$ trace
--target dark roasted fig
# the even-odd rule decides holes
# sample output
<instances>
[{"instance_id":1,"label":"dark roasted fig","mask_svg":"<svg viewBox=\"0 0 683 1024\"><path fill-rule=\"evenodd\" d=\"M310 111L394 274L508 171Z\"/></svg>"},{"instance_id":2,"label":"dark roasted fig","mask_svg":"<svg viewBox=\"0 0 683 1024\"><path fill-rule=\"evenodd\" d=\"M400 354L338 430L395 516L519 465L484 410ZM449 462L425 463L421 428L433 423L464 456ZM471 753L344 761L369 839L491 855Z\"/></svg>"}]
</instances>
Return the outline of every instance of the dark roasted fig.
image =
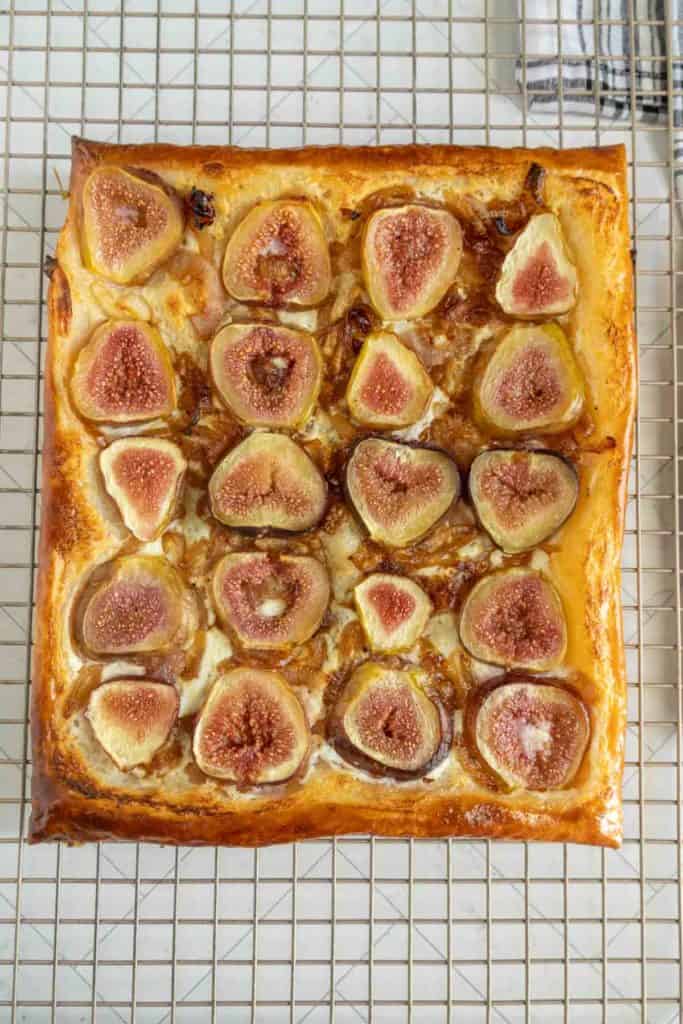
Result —
<instances>
[{"instance_id":1,"label":"dark roasted fig","mask_svg":"<svg viewBox=\"0 0 683 1024\"><path fill-rule=\"evenodd\" d=\"M447 754L451 739L449 726L442 708L432 701L423 688L425 674L416 669L398 669L367 661L354 671L344 689L329 719L328 738L338 752L345 760L373 774L386 774L405 779L421 777L437 765Z\"/></svg>"},{"instance_id":2,"label":"dark roasted fig","mask_svg":"<svg viewBox=\"0 0 683 1024\"><path fill-rule=\"evenodd\" d=\"M328 247L320 217L309 203L291 200L263 201L255 206L239 224L228 242L223 263L223 278L226 289L236 299L246 302L259 302L277 306L292 305L308 307L321 303L328 293L331 285L331 267Z\"/></svg>"},{"instance_id":3,"label":"dark roasted fig","mask_svg":"<svg viewBox=\"0 0 683 1024\"><path fill-rule=\"evenodd\" d=\"M362 626L370 646L375 650L393 653L411 648L422 634L432 609L431 601L422 589L409 578L390 574L375 573L369 576L355 587L354 598Z\"/></svg>"},{"instance_id":4,"label":"dark roasted fig","mask_svg":"<svg viewBox=\"0 0 683 1024\"><path fill-rule=\"evenodd\" d=\"M159 652L184 644L192 624L189 620L189 599L184 583L175 568L163 558L145 555L120 557L111 563L110 570L104 579L87 593L81 624L82 641L89 653L98 656Z\"/></svg>"},{"instance_id":5,"label":"dark roasted fig","mask_svg":"<svg viewBox=\"0 0 683 1024\"><path fill-rule=\"evenodd\" d=\"M89 269L119 284L140 284L145 282L157 268L171 256L182 240L184 229L184 207L178 196L157 177L146 172L144 177L120 167L102 166L92 171L84 184L82 207L82 245L84 262Z\"/></svg>"},{"instance_id":6,"label":"dark roasted fig","mask_svg":"<svg viewBox=\"0 0 683 1024\"><path fill-rule=\"evenodd\" d=\"M561 457L545 452L500 449L485 451L475 458L470 468L469 489L480 522L498 546L510 553L527 550L543 542L559 529L572 513L578 496L578 477L573 467Z\"/></svg>"},{"instance_id":7,"label":"dark roasted fig","mask_svg":"<svg viewBox=\"0 0 683 1024\"><path fill-rule=\"evenodd\" d=\"M590 733L589 716L583 703L568 690L558 685L547 685L532 681L516 681L502 684L487 694L479 706L475 727L475 742L482 757L507 784L513 787L541 791L561 788L569 784L579 768L587 747Z\"/></svg>"},{"instance_id":8,"label":"dark roasted fig","mask_svg":"<svg viewBox=\"0 0 683 1024\"><path fill-rule=\"evenodd\" d=\"M576 301L577 285L576 269L567 251L559 221L553 213L541 213L532 217L516 239L503 264L496 290L496 299L505 312L516 317L550 317L564 314L573 307Z\"/></svg>"},{"instance_id":9,"label":"dark roasted fig","mask_svg":"<svg viewBox=\"0 0 683 1024\"><path fill-rule=\"evenodd\" d=\"M280 673L248 667L240 667L227 672L214 685L199 716L194 733L194 755L200 769L207 775L243 785L255 785L281 782L291 777L301 765L309 750L310 732L302 706Z\"/></svg>"},{"instance_id":10,"label":"dark roasted fig","mask_svg":"<svg viewBox=\"0 0 683 1024\"><path fill-rule=\"evenodd\" d=\"M166 269L169 275L180 284L184 300L183 304L178 304L176 295L172 294L166 306L174 310L179 309L183 318L188 317L200 338L205 339L210 338L223 317L227 299L218 270L212 262L198 253L181 248L170 261Z\"/></svg>"},{"instance_id":11,"label":"dark roasted fig","mask_svg":"<svg viewBox=\"0 0 683 1024\"><path fill-rule=\"evenodd\" d=\"M94 689L90 697L86 714L96 738L107 754L121 770L128 770L149 763L167 740L177 718L179 707L178 691L172 685L135 678L107 682Z\"/></svg>"},{"instance_id":12,"label":"dark roasted fig","mask_svg":"<svg viewBox=\"0 0 683 1024\"><path fill-rule=\"evenodd\" d=\"M371 335L365 341L353 369L347 390L346 397L352 416L358 423L380 429L387 429L403 427L417 422L424 413L433 392L433 385L430 377L415 353L402 344L395 335L384 332Z\"/></svg>"},{"instance_id":13,"label":"dark roasted fig","mask_svg":"<svg viewBox=\"0 0 683 1024\"><path fill-rule=\"evenodd\" d=\"M76 359L71 384L72 397L80 415L87 419L99 422L120 423L144 421L166 416L174 410L176 402L175 383L172 364L168 352L156 330L142 321L115 320L104 323L94 331Z\"/></svg>"},{"instance_id":14,"label":"dark roasted fig","mask_svg":"<svg viewBox=\"0 0 683 1024\"><path fill-rule=\"evenodd\" d=\"M569 428L576 422L583 408L584 385L571 348L561 328L555 324L515 326L503 338L495 349L477 383L474 393L475 416L488 428L500 434L537 433L555 433Z\"/></svg>"},{"instance_id":15,"label":"dark roasted fig","mask_svg":"<svg viewBox=\"0 0 683 1024\"><path fill-rule=\"evenodd\" d=\"M322 376L322 361L316 341L312 336L277 325L261 324L235 324L223 328L213 340L210 353L210 366L214 382L223 400L239 420L248 425L287 428L294 428L305 422L313 409L319 393Z\"/></svg>"},{"instance_id":16,"label":"dark roasted fig","mask_svg":"<svg viewBox=\"0 0 683 1024\"><path fill-rule=\"evenodd\" d=\"M187 466L186 461L177 445L169 441L153 437L118 438L100 453L100 467L106 489L116 504L127 528L141 541L151 541L160 534L173 516Z\"/></svg>"},{"instance_id":17,"label":"dark roasted fig","mask_svg":"<svg viewBox=\"0 0 683 1024\"><path fill-rule=\"evenodd\" d=\"M404 547L420 539L440 520L460 494L460 479L457 467L451 458L442 451L405 445L376 438L367 438L356 446L346 469L346 487L349 498L373 540L394 547Z\"/></svg>"},{"instance_id":18,"label":"dark roasted fig","mask_svg":"<svg viewBox=\"0 0 683 1024\"><path fill-rule=\"evenodd\" d=\"M372 304L384 320L410 319L426 315L439 303L454 280L462 254L462 232L459 222L446 210L417 205L407 205L402 207L379 209L369 218L363 238L362 261L364 279Z\"/></svg>"},{"instance_id":19,"label":"dark roasted fig","mask_svg":"<svg viewBox=\"0 0 683 1024\"><path fill-rule=\"evenodd\" d=\"M317 559L307 556L274 555L258 552L226 554L216 567L213 579L213 597L219 616L243 647L259 649L284 648L306 642L320 626L330 598L330 585L326 570Z\"/></svg>"},{"instance_id":20,"label":"dark roasted fig","mask_svg":"<svg viewBox=\"0 0 683 1024\"><path fill-rule=\"evenodd\" d=\"M246 529L302 532L317 524L324 514L327 495L325 482L316 466L303 449L285 435L256 431L230 451L215 469L209 483L209 496L214 517L229 526Z\"/></svg>"},{"instance_id":21,"label":"dark roasted fig","mask_svg":"<svg viewBox=\"0 0 683 1024\"><path fill-rule=\"evenodd\" d=\"M490 574L479 581L468 595L461 612L460 633L462 643L473 657L492 664L524 668L534 671L546 671L560 664L565 654L567 640L565 616L560 598L552 584L537 572L528 568L514 567Z\"/></svg>"}]
</instances>

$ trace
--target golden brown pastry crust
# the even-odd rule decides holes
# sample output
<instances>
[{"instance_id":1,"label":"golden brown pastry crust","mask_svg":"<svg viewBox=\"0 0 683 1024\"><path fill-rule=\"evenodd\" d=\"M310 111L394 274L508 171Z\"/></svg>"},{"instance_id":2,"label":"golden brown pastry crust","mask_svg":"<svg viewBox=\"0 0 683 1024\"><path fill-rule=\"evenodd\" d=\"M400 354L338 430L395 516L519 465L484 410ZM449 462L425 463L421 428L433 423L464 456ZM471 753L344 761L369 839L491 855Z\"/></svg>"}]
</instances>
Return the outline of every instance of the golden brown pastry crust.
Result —
<instances>
[{"instance_id":1,"label":"golden brown pastry crust","mask_svg":"<svg viewBox=\"0 0 683 1024\"><path fill-rule=\"evenodd\" d=\"M394 836L472 836L569 841L617 846L622 835L621 792L626 693L620 605L620 554L636 388L636 352L632 321L632 278L627 217L626 166L623 146L565 151L444 147L312 148L295 151L257 151L160 145L119 147L75 140L70 205L49 290L49 349L46 369L41 540L32 711L34 773L31 840L145 839L167 843L256 845L314 836L360 832ZM376 781L319 758L302 781L234 800L213 786L165 795L163 774L155 788L132 789L110 783L89 765L69 737L63 717L64 694L70 680L69 605L88 566L117 554L126 535L114 529L83 450L95 444L73 412L66 389L68 357L94 326L75 269L81 264L77 232L80 194L86 173L97 162L154 170L183 193L195 186L213 193L227 217L227 230L257 198L307 193L323 207L333 223L342 222L340 212L377 190L407 185L417 191L445 187L487 199L512 197L520 188L532 160L546 169L546 201L560 219L579 272L579 302L570 317L571 336L588 385L594 429L590 451L583 451L580 500L560 543L549 555L549 573L559 588L568 615L569 639L567 663L586 680L584 695L592 710L593 743L575 788L553 793L494 792L474 783L449 790L442 780L399 784Z\"/></svg>"}]
</instances>

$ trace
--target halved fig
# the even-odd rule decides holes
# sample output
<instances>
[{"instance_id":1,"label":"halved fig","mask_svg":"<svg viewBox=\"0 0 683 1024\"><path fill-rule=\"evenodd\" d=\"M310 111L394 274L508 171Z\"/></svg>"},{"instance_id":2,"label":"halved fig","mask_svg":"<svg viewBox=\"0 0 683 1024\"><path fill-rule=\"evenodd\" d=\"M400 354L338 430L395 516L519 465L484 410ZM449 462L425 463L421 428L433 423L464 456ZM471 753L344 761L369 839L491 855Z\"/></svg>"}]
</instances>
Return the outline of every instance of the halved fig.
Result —
<instances>
[{"instance_id":1,"label":"halved fig","mask_svg":"<svg viewBox=\"0 0 683 1024\"><path fill-rule=\"evenodd\" d=\"M89 420L112 423L139 422L167 416L175 409L176 393L173 368L169 354L158 332L148 324L141 321L116 320L104 323L94 331L76 359L71 385L73 399L80 415Z\"/></svg>"},{"instance_id":2,"label":"halved fig","mask_svg":"<svg viewBox=\"0 0 683 1024\"><path fill-rule=\"evenodd\" d=\"M399 669L372 662L366 662L354 671L344 689L328 723L328 738L338 752L345 760L373 774L407 779L423 776L445 757L451 741L450 728L442 708L431 700L423 688L424 674L416 669Z\"/></svg>"},{"instance_id":3,"label":"halved fig","mask_svg":"<svg viewBox=\"0 0 683 1024\"><path fill-rule=\"evenodd\" d=\"M194 733L194 755L200 769L207 775L243 785L256 785L281 782L291 777L301 765L309 750L310 732L302 706L280 673L256 668L240 667L227 672L214 685L199 716Z\"/></svg>"},{"instance_id":4,"label":"halved fig","mask_svg":"<svg viewBox=\"0 0 683 1024\"><path fill-rule=\"evenodd\" d=\"M558 218L552 213L547 212L533 216L518 236L511 250L507 253L496 289L496 298L505 313L518 317L548 317L560 315L570 310L576 302L577 286L577 276L576 269L567 250Z\"/></svg>"},{"instance_id":5,"label":"halved fig","mask_svg":"<svg viewBox=\"0 0 683 1024\"><path fill-rule=\"evenodd\" d=\"M362 248L362 264L364 280L373 306L384 320L404 320L426 315L439 303L454 280L462 254L462 232L459 222L446 210L417 205L407 205L399 207L380 209L369 218L364 234Z\"/></svg>"},{"instance_id":6,"label":"halved fig","mask_svg":"<svg viewBox=\"0 0 683 1024\"><path fill-rule=\"evenodd\" d=\"M561 328L555 324L541 325L517 325L508 332L495 349L478 381L474 394L475 414L490 430L505 434L528 433L552 433L565 430L576 422L582 410L584 399L584 385L571 348Z\"/></svg>"},{"instance_id":7,"label":"halved fig","mask_svg":"<svg viewBox=\"0 0 683 1024\"><path fill-rule=\"evenodd\" d=\"M322 379L322 361L316 341L312 336L274 324L235 324L223 328L213 340L210 352L210 366L213 379L222 399L240 421L248 425L287 428L294 428L305 422L313 409L319 393Z\"/></svg>"},{"instance_id":8,"label":"halved fig","mask_svg":"<svg viewBox=\"0 0 683 1024\"><path fill-rule=\"evenodd\" d=\"M355 588L354 597L362 626L370 646L374 649L392 653L411 648L422 633L431 613L432 605L428 596L418 585L408 578L390 574L376 573L367 577Z\"/></svg>"},{"instance_id":9,"label":"halved fig","mask_svg":"<svg viewBox=\"0 0 683 1024\"><path fill-rule=\"evenodd\" d=\"M223 263L223 279L227 291L239 301L266 303L272 305L316 306L327 296L331 283L331 265L327 242L319 215L309 203L292 200L263 201L253 208L239 224L228 242Z\"/></svg>"},{"instance_id":10,"label":"halved fig","mask_svg":"<svg viewBox=\"0 0 683 1024\"><path fill-rule=\"evenodd\" d=\"M402 344L395 335L384 332L370 335L364 343L353 369L347 390L346 397L352 416L357 422L380 429L404 427L417 422L424 413L433 392L433 385L430 377L415 353Z\"/></svg>"},{"instance_id":11,"label":"halved fig","mask_svg":"<svg viewBox=\"0 0 683 1024\"><path fill-rule=\"evenodd\" d=\"M90 653L97 656L158 652L186 642L187 628L188 595L182 579L174 567L163 558L147 555L121 556L114 561L104 579L87 593L81 624L82 643Z\"/></svg>"},{"instance_id":12,"label":"halved fig","mask_svg":"<svg viewBox=\"0 0 683 1024\"><path fill-rule=\"evenodd\" d=\"M178 716L179 698L175 686L134 678L130 679L119 679L99 685L91 694L86 714L96 738L107 754L121 770L128 770L149 763L167 740Z\"/></svg>"},{"instance_id":13,"label":"halved fig","mask_svg":"<svg viewBox=\"0 0 683 1024\"><path fill-rule=\"evenodd\" d=\"M420 539L440 520L460 494L460 479L457 467L451 458L442 451L406 445L368 437L356 446L346 468L346 487L349 498L373 540L394 547L404 547Z\"/></svg>"},{"instance_id":14,"label":"halved fig","mask_svg":"<svg viewBox=\"0 0 683 1024\"><path fill-rule=\"evenodd\" d=\"M485 576L474 587L466 599L461 612L460 635L462 643L472 656L484 662L509 667L518 667L536 671L546 671L558 665L564 657L567 641L565 616L561 601L553 585L537 572L528 568L514 567Z\"/></svg>"},{"instance_id":15,"label":"halved fig","mask_svg":"<svg viewBox=\"0 0 683 1024\"><path fill-rule=\"evenodd\" d=\"M184 231L184 214L182 200L157 176L145 171L143 175L121 167L101 166L92 171L84 184L82 206L82 245L84 262L89 269L119 284L143 284L158 267L168 259L180 244Z\"/></svg>"},{"instance_id":16,"label":"halved fig","mask_svg":"<svg viewBox=\"0 0 683 1024\"><path fill-rule=\"evenodd\" d=\"M250 530L273 530L297 533L309 529L320 521L325 511L327 494L324 480L316 466L303 449L285 435L266 432L257 432L250 435L227 454L215 469L209 483L209 494L212 512L216 519L229 526Z\"/></svg>"},{"instance_id":17,"label":"halved fig","mask_svg":"<svg viewBox=\"0 0 683 1024\"><path fill-rule=\"evenodd\" d=\"M469 489L480 522L498 546L508 553L522 552L542 543L559 529L572 513L578 496L578 476L573 466L561 457L545 452L500 449L485 451L475 458L470 468Z\"/></svg>"},{"instance_id":18,"label":"halved fig","mask_svg":"<svg viewBox=\"0 0 683 1024\"><path fill-rule=\"evenodd\" d=\"M118 438L100 452L100 466L106 489L116 504L127 528L141 541L151 541L160 534L173 515L188 464L177 445L164 439L152 437Z\"/></svg>"},{"instance_id":19,"label":"halved fig","mask_svg":"<svg viewBox=\"0 0 683 1024\"><path fill-rule=\"evenodd\" d=\"M589 716L583 703L568 690L557 685L548 685L530 681L507 682L492 690L482 701L476 717L475 739L480 755L509 786L540 791L562 788L570 783L579 768L587 747L590 733Z\"/></svg>"},{"instance_id":20,"label":"halved fig","mask_svg":"<svg viewBox=\"0 0 683 1024\"><path fill-rule=\"evenodd\" d=\"M213 595L218 614L244 648L277 649L304 643L318 630L329 602L330 584L326 570L317 559L307 556L292 556L255 552L226 554L217 564L213 579Z\"/></svg>"}]
</instances>

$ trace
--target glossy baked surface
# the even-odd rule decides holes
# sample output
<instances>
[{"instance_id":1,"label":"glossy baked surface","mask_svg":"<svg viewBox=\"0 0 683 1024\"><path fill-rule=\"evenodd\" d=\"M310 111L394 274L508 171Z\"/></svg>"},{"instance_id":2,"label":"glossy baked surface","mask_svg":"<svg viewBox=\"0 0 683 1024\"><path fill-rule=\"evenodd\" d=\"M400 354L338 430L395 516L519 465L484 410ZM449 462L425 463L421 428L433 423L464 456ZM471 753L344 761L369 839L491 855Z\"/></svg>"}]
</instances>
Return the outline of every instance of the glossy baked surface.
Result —
<instances>
[{"instance_id":1,"label":"glossy baked surface","mask_svg":"<svg viewBox=\"0 0 683 1024\"><path fill-rule=\"evenodd\" d=\"M50 288L38 622L32 713L34 763L32 839L140 838L166 842L258 844L333 833L557 839L611 845L620 843L625 686L621 632L619 562L636 381L624 150L620 147L559 152L437 147L256 151L158 146L114 147L75 142L69 205ZM506 544L483 512L476 518L466 476L482 450L532 447L558 454L578 477L577 495L565 470L561 507L543 533L544 518ZM566 626L546 660L522 646L484 662L471 656L491 634L460 633L463 606L478 582L503 569L520 570L558 596ZM244 533L254 503L235 500L235 471L208 488L214 469L245 440L273 430L283 464L292 441L299 451L287 492L307 473L306 507L291 499L277 529ZM546 416L518 432L528 408L481 383L522 330L553 323L548 351L571 383ZM286 581L313 561L322 567L309 605L283 623L274 644L232 596L249 553L286 566ZM229 325L261 324L269 335L286 332L308 374L275 411L234 374L225 352L263 344ZM439 467L450 487L447 499L424 493L419 521L393 497L368 501L367 438L427 449L427 467L411 468L407 491ZM157 223L146 268L125 231L115 246L84 240L88 193L117 181L117 209L129 209L128 180L110 169L122 168L152 191L146 220ZM260 693L278 732L267 763L234 755L217 762L216 725L229 730L252 698L239 682L243 668L268 675ZM124 389L136 418L121 426L121 401L91 367L98 352L111 353L98 327L132 321L134 350L154 377L153 394ZM426 282L417 277L402 295L391 281L368 278L383 253L394 210L411 233L443 245ZM375 574L409 581L391 608L416 600L423 617L403 643L382 642L355 587ZM132 435L167 443L145 448L157 482L154 508L119 510L114 442ZM267 263L267 282L233 252L286 200L286 225L302 245L296 270ZM106 629L120 605L105 590L112 577L131 588L150 585L165 602L153 632ZM515 289L513 248L535 219L545 231L562 278ZM536 693L558 728L530 717L532 765L511 764L517 749L499 738ZM407 751L367 724L388 693L419 736ZM371 358L394 356L415 388L373 392ZM155 720L142 741L128 742L131 693ZM210 365L211 338L221 332L221 364ZM383 697L379 678L368 662L393 675ZM550 295L552 314L529 312ZM267 244L260 259L280 255L279 244ZM544 628L553 597L536 611ZM367 346L367 339L387 334L395 339ZM125 251L129 263L105 264Z\"/></svg>"}]
</instances>

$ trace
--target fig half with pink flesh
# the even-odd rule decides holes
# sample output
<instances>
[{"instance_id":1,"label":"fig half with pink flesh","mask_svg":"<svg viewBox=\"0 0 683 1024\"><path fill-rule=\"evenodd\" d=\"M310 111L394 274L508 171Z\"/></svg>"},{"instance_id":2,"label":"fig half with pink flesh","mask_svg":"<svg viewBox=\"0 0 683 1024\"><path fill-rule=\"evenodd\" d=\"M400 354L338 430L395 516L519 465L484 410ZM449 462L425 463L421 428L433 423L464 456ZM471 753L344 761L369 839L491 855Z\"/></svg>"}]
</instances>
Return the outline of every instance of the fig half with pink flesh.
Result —
<instances>
[{"instance_id":1,"label":"fig half with pink flesh","mask_svg":"<svg viewBox=\"0 0 683 1024\"><path fill-rule=\"evenodd\" d=\"M74 403L81 416L94 422L117 423L140 422L168 416L176 407L176 393L173 367L169 353L156 330L144 322L129 320L114 320L103 324L95 330L79 353L75 363L71 384L71 391Z\"/></svg>"},{"instance_id":2,"label":"fig half with pink flesh","mask_svg":"<svg viewBox=\"0 0 683 1024\"><path fill-rule=\"evenodd\" d=\"M482 701L477 714L475 728L476 745L481 755L494 771L511 787L542 791L562 788L571 782L580 766L587 748L590 734L589 716L584 704L568 690L560 686L528 681L506 683L495 688Z\"/></svg>"},{"instance_id":3,"label":"fig half with pink flesh","mask_svg":"<svg viewBox=\"0 0 683 1024\"><path fill-rule=\"evenodd\" d=\"M369 336L364 343L354 366L347 389L346 398L353 419L359 423L379 429L400 428L417 422L425 411L433 392L433 385L430 377L415 353L402 344L395 335L388 333L377 333Z\"/></svg>"},{"instance_id":4,"label":"fig half with pink flesh","mask_svg":"<svg viewBox=\"0 0 683 1024\"><path fill-rule=\"evenodd\" d=\"M111 563L104 579L87 592L81 623L81 631L83 643L88 652L95 656L105 656L162 652L185 643L193 622L193 604L181 577L175 568L163 558L147 555L121 556Z\"/></svg>"},{"instance_id":5,"label":"fig half with pink flesh","mask_svg":"<svg viewBox=\"0 0 683 1024\"><path fill-rule=\"evenodd\" d=\"M345 687L328 723L328 738L345 760L373 774L385 774L400 778L417 778L427 773L446 756L451 738L445 715L424 690L425 674L415 669L399 669L372 662L366 662L354 671Z\"/></svg>"},{"instance_id":6,"label":"fig half with pink flesh","mask_svg":"<svg viewBox=\"0 0 683 1024\"><path fill-rule=\"evenodd\" d=\"M209 776L243 785L270 784L285 781L299 769L309 750L310 733L302 706L279 672L241 666L228 672L215 683L199 716L194 733L194 755L200 769Z\"/></svg>"},{"instance_id":7,"label":"fig half with pink flesh","mask_svg":"<svg viewBox=\"0 0 683 1024\"><path fill-rule=\"evenodd\" d=\"M243 647L249 649L277 649L305 643L319 628L329 602L330 586L328 575L322 564L314 557L279 555L257 552L225 554L216 567L213 579L213 597L219 616Z\"/></svg>"},{"instance_id":8,"label":"fig half with pink flesh","mask_svg":"<svg viewBox=\"0 0 683 1024\"><path fill-rule=\"evenodd\" d=\"M249 530L271 530L297 533L310 529L320 521L325 511L327 494L324 479L306 452L287 436L263 431L253 433L229 452L215 469L209 483L209 494L212 512L216 519L229 526Z\"/></svg>"},{"instance_id":9,"label":"fig half with pink flesh","mask_svg":"<svg viewBox=\"0 0 683 1024\"><path fill-rule=\"evenodd\" d=\"M316 341L312 336L277 325L263 324L237 324L224 327L213 340L210 353L210 369L217 389L224 402L241 422L252 426L294 428L305 422L315 406L322 380L322 360Z\"/></svg>"},{"instance_id":10,"label":"fig half with pink flesh","mask_svg":"<svg viewBox=\"0 0 683 1024\"><path fill-rule=\"evenodd\" d=\"M402 320L424 316L438 305L455 278L462 254L462 232L459 222L446 210L411 204L399 207L380 209L370 216L364 234L362 248L362 265L365 284L373 306L384 320Z\"/></svg>"},{"instance_id":11,"label":"fig half with pink flesh","mask_svg":"<svg viewBox=\"0 0 683 1024\"><path fill-rule=\"evenodd\" d=\"M179 707L179 696L174 686L162 683L133 678L107 682L97 687L91 694L86 714L96 738L111 760L123 771L148 764L166 742L177 719Z\"/></svg>"},{"instance_id":12,"label":"fig half with pink flesh","mask_svg":"<svg viewBox=\"0 0 683 1024\"><path fill-rule=\"evenodd\" d=\"M391 574L376 573L367 577L355 588L354 597L363 630L372 649L391 653L410 649L422 634L431 613L432 605L428 596L418 585L409 578Z\"/></svg>"},{"instance_id":13,"label":"fig half with pink flesh","mask_svg":"<svg viewBox=\"0 0 683 1024\"><path fill-rule=\"evenodd\" d=\"M565 654L567 639L565 615L560 598L552 584L536 571L520 566L496 572L484 577L475 585L463 605L460 622L460 636L463 645L473 657L484 662L503 666L524 668L534 671L547 671L559 665Z\"/></svg>"},{"instance_id":14,"label":"fig half with pink flesh","mask_svg":"<svg viewBox=\"0 0 683 1024\"><path fill-rule=\"evenodd\" d=\"M479 520L496 544L506 552L515 553L530 549L551 537L570 516L576 504L578 493L578 478L575 469L565 459L547 452L496 449L483 452L475 458L470 468L469 489Z\"/></svg>"},{"instance_id":15,"label":"fig half with pink flesh","mask_svg":"<svg viewBox=\"0 0 683 1024\"><path fill-rule=\"evenodd\" d=\"M186 461L177 445L167 440L153 437L118 438L100 452L100 467L106 489L116 504L127 528L141 541L151 541L159 535L172 517L177 504L187 465Z\"/></svg>"},{"instance_id":16,"label":"fig half with pink flesh","mask_svg":"<svg viewBox=\"0 0 683 1024\"><path fill-rule=\"evenodd\" d=\"M184 231L184 214L181 199L157 176L145 171L144 176L120 167L100 166L92 171L83 187L82 212L82 247L84 262L89 269L119 284L143 284L157 268L169 258L181 243Z\"/></svg>"},{"instance_id":17,"label":"fig half with pink flesh","mask_svg":"<svg viewBox=\"0 0 683 1024\"><path fill-rule=\"evenodd\" d=\"M512 248L506 255L496 289L496 298L505 313L517 317L526 318L558 316L567 312L575 305L577 294L577 273L566 246L559 220L553 213L542 213L532 217L516 239Z\"/></svg>"},{"instance_id":18,"label":"fig half with pink flesh","mask_svg":"<svg viewBox=\"0 0 683 1024\"><path fill-rule=\"evenodd\" d=\"M250 211L239 224L228 242L223 263L223 278L226 289L234 298L244 302L258 302L275 306L291 305L305 307L319 305L328 294L331 283L331 265L328 247L320 217L312 205L306 202L293 200L262 201Z\"/></svg>"},{"instance_id":19,"label":"fig half with pink flesh","mask_svg":"<svg viewBox=\"0 0 683 1024\"><path fill-rule=\"evenodd\" d=\"M555 324L541 325L517 325L506 334L493 352L475 387L474 398L475 416L485 427L498 434L507 435L526 433L546 434L560 432L574 425L580 416L584 402L584 384L571 348L561 328Z\"/></svg>"},{"instance_id":20,"label":"fig half with pink flesh","mask_svg":"<svg viewBox=\"0 0 683 1024\"><path fill-rule=\"evenodd\" d=\"M350 500L373 540L392 547L405 547L423 537L445 514L460 495L460 479L457 467L451 458L440 450L417 447L368 437L357 445L347 465L346 476L346 489Z\"/></svg>"}]
</instances>

